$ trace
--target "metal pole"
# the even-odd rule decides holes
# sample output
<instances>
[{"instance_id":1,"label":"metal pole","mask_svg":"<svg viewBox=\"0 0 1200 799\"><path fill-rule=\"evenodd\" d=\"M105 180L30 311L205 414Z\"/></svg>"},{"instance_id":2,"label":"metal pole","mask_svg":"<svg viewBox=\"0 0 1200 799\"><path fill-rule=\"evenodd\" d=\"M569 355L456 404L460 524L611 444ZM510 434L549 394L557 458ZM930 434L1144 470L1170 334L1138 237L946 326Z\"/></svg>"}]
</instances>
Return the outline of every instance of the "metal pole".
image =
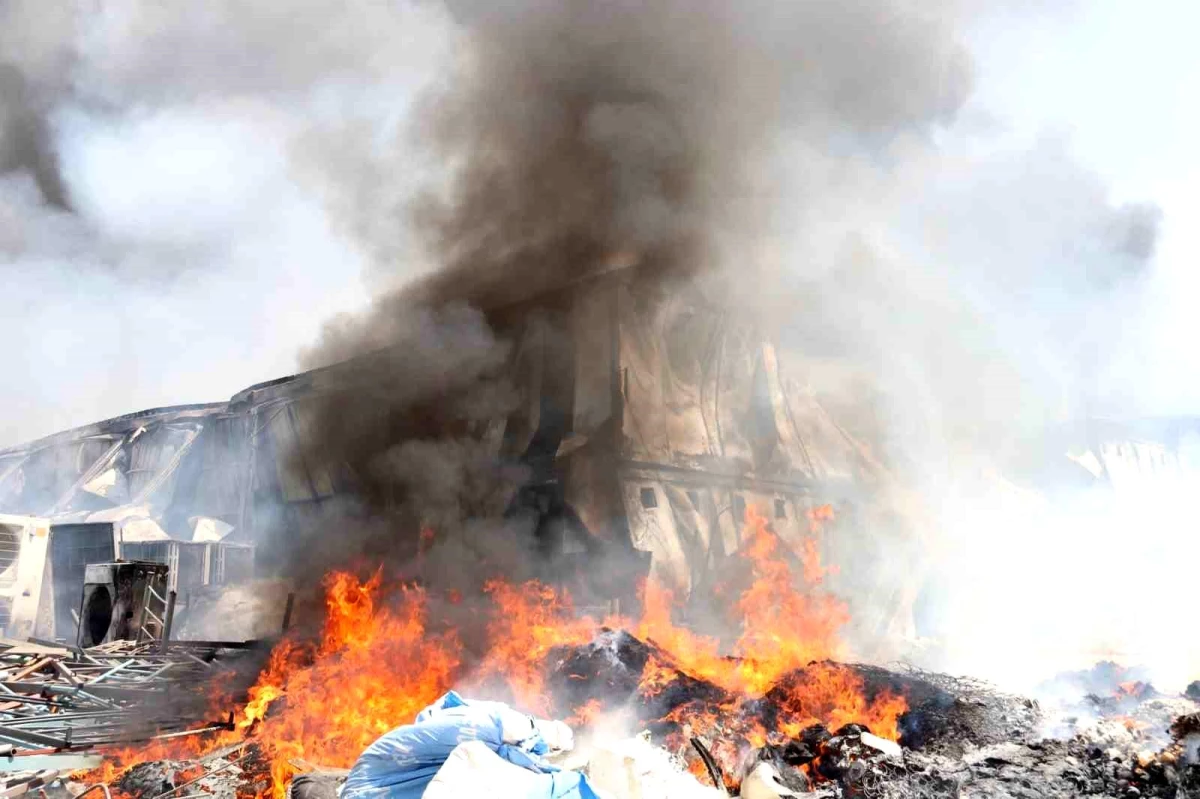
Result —
<instances>
[{"instance_id":1,"label":"metal pole","mask_svg":"<svg viewBox=\"0 0 1200 799\"><path fill-rule=\"evenodd\" d=\"M167 604L159 647L159 652L166 652L171 633L174 618L177 595L177 591L171 590L168 595Z\"/></svg>"},{"instance_id":2,"label":"metal pole","mask_svg":"<svg viewBox=\"0 0 1200 799\"><path fill-rule=\"evenodd\" d=\"M288 593L284 616L282 624L282 632L287 632L291 625L294 606L295 594L293 593Z\"/></svg>"}]
</instances>

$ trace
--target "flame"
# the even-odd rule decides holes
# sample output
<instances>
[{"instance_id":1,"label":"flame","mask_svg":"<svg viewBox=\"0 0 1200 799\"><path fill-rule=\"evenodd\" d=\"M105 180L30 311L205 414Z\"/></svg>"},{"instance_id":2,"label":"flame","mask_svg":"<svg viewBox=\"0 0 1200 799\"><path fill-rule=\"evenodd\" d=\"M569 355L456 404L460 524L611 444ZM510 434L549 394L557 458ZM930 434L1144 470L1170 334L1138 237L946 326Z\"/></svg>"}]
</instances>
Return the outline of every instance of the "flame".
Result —
<instances>
[{"instance_id":1,"label":"flame","mask_svg":"<svg viewBox=\"0 0 1200 799\"><path fill-rule=\"evenodd\" d=\"M728 742L739 737L749 748L767 744L770 734L755 717L752 702L773 689L783 710L776 731L792 738L810 724L822 723L834 729L851 722L863 723L879 736L897 740L899 718L908 708L904 698L883 690L868 700L861 677L846 667L826 662L845 654L837 632L850 618L845 605L819 589L829 570L822 565L815 538L823 523L833 518L832 507L822 506L809 511L810 534L799 553L802 580L797 580L764 513L747 508L745 542L741 555L749 564L753 580L734 605L740 615L741 633L733 647L734 657L721 657L719 642L671 623L671 592L654 585L647 585L643 597L644 615L637 633L670 654L678 670L714 683L738 698L725 704L687 703L667 716L681 727L675 737L677 746L694 734L723 731L712 753L726 770L735 766L740 752ZM675 670L652 658L643 674L639 690L643 696L654 697L675 679Z\"/></svg>"},{"instance_id":2,"label":"flame","mask_svg":"<svg viewBox=\"0 0 1200 799\"><path fill-rule=\"evenodd\" d=\"M534 582L517 587L500 581L490 581L485 586L485 591L496 605L496 611L487 631L491 646L482 664L483 675L494 675L507 682L518 705L532 712L546 714L551 708L543 690L547 655L553 647L586 643L596 634L597 624L589 618L573 618L571 601L565 592Z\"/></svg>"},{"instance_id":3,"label":"flame","mask_svg":"<svg viewBox=\"0 0 1200 799\"><path fill-rule=\"evenodd\" d=\"M644 669L639 685L639 693L646 698L651 698L660 694L678 677L678 670L663 662L658 657L652 656L648 661Z\"/></svg>"},{"instance_id":4,"label":"flame","mask_svg":"<svg viewBox=\"0 0 1200 799\"><path fill-rule=\"evenodd\" d=\"M377 572L363 583L348 573L333 573L326 581L326 619L320 642L315 647L285 640L273 652L270 661L254 687L236 727L241 735L251 734L270 762L271 796L282 799L293 770L288 761L298 759L333 767L349 767L372 741L399 724L407 722L452 685L460 664L458 639L451 633L430 634L426 628L426 598L423 590L402 585L386 606L381 605L381 572Z\"/></svg>"},{"instance_id":5,"label":"flame","mask_svg":"<svg viewBox=\"0 0 1200 799\"><path fill-rule=\"evenodd\" d=\"M574 712L566 721L569 726L576 727L584 727L591 726L598 718L604 714L605 709L603 703L598 699L591 699L582 705L576 708Z\"/></svg>"},{"instance_id":6,"label":"flame","mask_svg":"<svg viewBox=\"0 0 1200 799\"><path fill-rule=\"evenodd\" d=\"M748 510L747 523L751 535L744 555L752 561L755 579L750 589L743 594L738 603L743 619L743 633L734 649L743 660L742 673L745 691L756 694L764 693L785 673L819 659L831 659L843 654L837 631L850 619L846 606L831 596L817 591L826 573L821 564L814 539L806 539L802 553L802 566L806 591L798 591L790 566L778 553L779 539L768 529L766 517L753 510ZM814 524L825 516L823 511L810 517Z\"/></svg>"},{"instance_id":7,"label":"flame","mask_svg":"<svg viewBox=\"0 0 1200 799\"><path fill-rule=\"evenodd\" d=\"M884 691L869 702L865 696L861 678L851 670L837 664L821 663L800 672L786 682L787 690L781 704L783 708L779 731L789 737L798 737L803 729L816 723L822 723L834 730L846 724L857 723L867 726L876 735L893 740L899 737L897 726L899 717L908 707L903 697Z\"/></svg>"},{"instance_id":8,"label":"flame","mask_svg":"<svg viewBox=\"0 0 1200 799\"><path fill-rule=\"evenodd\" d=\"M296 760L333 767L350 767L364 749L383 733L412 720L417 713L451 687L476 681L505 683L517 706L539 715L551 711L545 686L547 662L556 647L587 643L603 625L629 629L658 648L642 673L639 691L644 699L657 696L682 674L714 684L731 698L719 701L696 700L675 708L663 721L675 722L684 743L692 734L714 739L713 755L728 769L748 747L762 746L775 736L794 736L816 721L835 728L852 721L865 724L878 735L896 739L898 717L907 709L903 698L886 692L867 698L861 678L851 669L827 662L843 654L837 631L849 618L846 607L821 589L828 570L821 564L815 537L833 511L827 505L809 512L810 534L797 553L799 577L764 515L748 508L742 558L752 581L731 605L739 631L726 656L719 639L697 634L673 622L673 593L652 581L643 586L641 618L596 620L577 617L567 592L534 582L518 585L493 580L484 587L494 609L486 626L486 649L469 672L456 633L429 629L427 596L421 588L405 585L385 591L380 570L363 580L339 571L326 578L326 615L321 636L314 642L288 638L277 644L236 720L234 731L215 736L202 745L193 743L118 753L113 760L122 764L180 755L185 746L211 748L250 738L270 765L269 795L282 799ZM607 709L596 699L575 708L570 720L583 726L593 722ZM754 703L770 690L779 715L768 729ZM102 780L111 782L120 767L109 767Z\"/></svg>"},{"instance_id":9,"label":"flame","mask_svg":"<svg viewBox=\"0 0 1200 799\"><path fill-rule=\"evenodd\" d=\"M698 635L671 622L673 599L670 591L650 582L645 586L643 598L644 612L636 633L670 653L680 669L693 676L711 681L728 691L759 696L771 688L783 675L817 660L835 659L844 653L837 633L850 618L845 604L818 590L828 571L822 566L814 539L806 539L801 554L804 590L799 590L792 569L779 550L780 540L770 529L765 515L749 507L746 519L746 544L740 555L750 563L753 580L734 605L740 616L741 633L733 648L733 657L722 656L720 642L714 638ZM832 510L825 506L810 512L814 524L831 517ZM660 674L652 673L650 679L662 678Z\"/></svg>"}]
</instances>

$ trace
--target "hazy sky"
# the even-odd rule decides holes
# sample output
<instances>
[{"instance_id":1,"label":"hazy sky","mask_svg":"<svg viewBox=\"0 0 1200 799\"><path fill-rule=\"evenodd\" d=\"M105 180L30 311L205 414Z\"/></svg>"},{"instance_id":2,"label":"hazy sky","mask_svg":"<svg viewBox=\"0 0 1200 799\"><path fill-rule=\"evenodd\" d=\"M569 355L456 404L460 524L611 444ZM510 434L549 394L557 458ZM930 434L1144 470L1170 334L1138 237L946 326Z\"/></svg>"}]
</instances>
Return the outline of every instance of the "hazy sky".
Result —
<instances>
[{"instance_id":1,"label":"hazy sky","mask_svg":"<svg viewBox=\"0 0 1200 799\"><path fill-rule=\"evenodd\" d=\"M290 167L284 153L299 137L294 116L223 99L219 89L186 104L146 103L119 97L123 113L78 104L54 118L55 138L78 217L28 213L32 186L11 175L0 182L0 264L5 325L14 333L0 357L7 399L0 407L0 446L137 409L168 404L221 400L247 385L294 371L298 350L311 343L330 314L363 306L367 298L363 274L369 259L330 217L315 186ZM1188 2L1100 0L1048 18L1013 15L995 18L971 36L978 59L978 86L967 123L985 117L1008 131L996 143L1029 144L1048 132L1065 137L1074 156L1109 182L1116 201L1153 200L1166 212L1156 271L1147 289L1153 310L1124 320L1130 331L1120 363L1140 381L1156 386L1152 411L1200 408L1196 380L1179 380L1179 373L1196 367L1193 342L1200 330L1192 305L1200 287L1190 260L1200 242L1191 220L1191 188L1200 176L1200 162L1193 153L1200 121L1186 94L1200 65L1189 36L1200 20L1200 9ZM296 100L300 116L337 118L341 102L315 93ZM13 262L4 260L5 234L43 242ZM71 270L65 281L55 263L119 263L119 268ZM399 88L391 98L399 106L407 95Z\"/></svg>"},{"instance_id":2,"label":"hazy sky","mask_svg":"<svg viewBox=\"0 0 1200 799\"><path fill-rule=\"evenodd\" d=\"M1142 311L1118 322L1126 339L1113 368L1121 375L1113 384L1138 382L1141 387L1128 386L1132 404L1147 413L1196 414L1200 409L1200 357L1195 343L1200 337L1200 275L1194 262L1200 247L1200 233L1194 220L1200 176L1196 142L1200 140L1200 111L1193 100L1200 64L1193 33L1200 21L1200 5L1178 0L1133 3L1122 0L1094 0L1051 22L1012 18L977 32L973 42L980 72L976 104L996 115L1015 137L1030 141L1048 132L1066 136L1074 157L1107 181L1115 201L1153 201L1162 208L1164 215L1155 267L1147 286Z\"/></svg>"}]
</instances>

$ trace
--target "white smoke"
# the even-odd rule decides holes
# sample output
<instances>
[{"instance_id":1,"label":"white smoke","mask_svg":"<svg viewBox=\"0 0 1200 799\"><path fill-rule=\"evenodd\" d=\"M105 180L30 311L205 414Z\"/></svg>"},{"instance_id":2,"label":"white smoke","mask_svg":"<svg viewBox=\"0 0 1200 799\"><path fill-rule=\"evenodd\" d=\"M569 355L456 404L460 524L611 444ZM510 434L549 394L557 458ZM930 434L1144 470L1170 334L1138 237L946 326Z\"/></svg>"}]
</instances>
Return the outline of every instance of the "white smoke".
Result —
<instances>
[{"instance_id":1,"label":"white smoke","mask_svg":"<svg viewBox=\"0 0 1200 799\"><path fill-rule=\"evenodd\" d=\"M325 318L365 304L368 248L329 211L329 187L313 178L310 155L315 141L338 140L325 151L350 164L371 143L357 138L364 129L377 136L392 124L446 38L438 9L371 3L209 3L191 8L118 0L98 4L12 0L0 5L0 275L5 337L0 369L6 388L0 400L0 447L139 408L225 399L242 387L298 370L298 350L316 340ZM389 176L389 192L404 192L402 177Z\"/></svg>"}]
</instances>

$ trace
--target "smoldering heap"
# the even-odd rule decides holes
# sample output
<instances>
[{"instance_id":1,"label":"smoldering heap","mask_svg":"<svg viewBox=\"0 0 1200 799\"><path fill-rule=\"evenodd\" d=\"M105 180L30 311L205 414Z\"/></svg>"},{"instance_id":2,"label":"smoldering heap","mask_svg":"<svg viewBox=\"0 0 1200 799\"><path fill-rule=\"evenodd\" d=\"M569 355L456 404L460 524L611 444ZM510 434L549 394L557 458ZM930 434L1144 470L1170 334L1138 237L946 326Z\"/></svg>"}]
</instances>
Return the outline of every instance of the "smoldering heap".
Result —
<instances>
[{"instance_id":1,"label":"smoldering heap","mask_svg":"<svg viewBox=\"0 0 1200 799\"><path fill-rule=\"evenodd\" d=\"M567 705L587 701L615 707L631 702L639 719L696 774L706 774L720 788L745 795L744 781L763 779L762 764L769 766L769 782L777 788L816 796L878 798L969 796L1014 797L1141 796L1188 797L1200 795L1200 757L1195 752L1200 735L1195 703L1184 696L1164 696L1145 683L1133 694L1127 684L1104 679L1104 663L1093 670L1106 693L1086 695L1077 705L1044 708L1033 700L1000 692L980 682L911 670L897 672L870 666L814 663L787 676L747 711L766 729L777 729L781 713L786 715L788 683L802 682L831 668L854 673L868 698L888 693L906 697L908 708L899 717L898 743L875 736L866 724L849 723L831 728L817 722L785 735L770 734L756 747L745 739L747 717L720 711L721 689L680 672L665 692L647 692L640 681L645 664L663 656L654 647L620 631L605 631L589 644L557 654L550 678ZM701 733L687 721L700 705L721 718ZM1070 734L1048 740L1041 735L1051 718L1071 726Z\"/></svg>"}]
</instances>

